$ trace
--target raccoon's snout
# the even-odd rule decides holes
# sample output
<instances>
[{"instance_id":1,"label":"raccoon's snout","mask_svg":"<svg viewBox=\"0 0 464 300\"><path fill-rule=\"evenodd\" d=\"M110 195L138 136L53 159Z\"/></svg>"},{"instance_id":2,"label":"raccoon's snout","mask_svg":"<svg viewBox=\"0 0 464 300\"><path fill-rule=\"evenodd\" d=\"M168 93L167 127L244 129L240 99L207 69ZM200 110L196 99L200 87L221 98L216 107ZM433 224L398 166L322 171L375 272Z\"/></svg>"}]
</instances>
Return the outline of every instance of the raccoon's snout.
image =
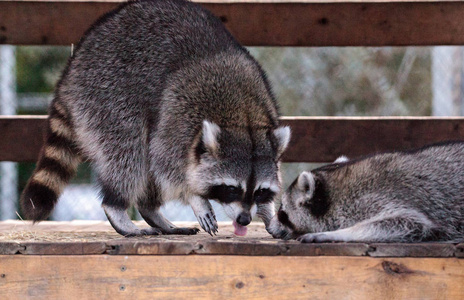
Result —
<instances>
[{"instance_id":1,"label":"raccoon's snout","mask_svg":"<svg viewBox=\"0 0 464 300\"><path fill-rule=\"evenodd\" d=\"M247 226L251 221L252 219L250 214L248 213L243 212L239 214L236 220L237 223L243 226Z\"/></svg>"},{"instance_id":2,"label":"raccoon's snout","mask_svg":"<svg viewBox=\"0 0 464 300\"><path fill-rule=\"evenodd\" d=\"M271 233L272 237L278 239L282 239L286 236L288 236L289 232L285 230L279 230L281 231L276 231L278 232Z\"/></svg>"},{"instance_id":3,"label":"raccoon's snout","mask_svg":"<svg viewBox=\"0 0 464 300\"><path fill-rule=\"evenodd\" d=\"M278 220L277 215L275 215L272 219L270 223L269 228L267 228L267 231L271 234L273 238L280 239L288 239L291 235L290 231Z\"/></svg>"}]
</instances>

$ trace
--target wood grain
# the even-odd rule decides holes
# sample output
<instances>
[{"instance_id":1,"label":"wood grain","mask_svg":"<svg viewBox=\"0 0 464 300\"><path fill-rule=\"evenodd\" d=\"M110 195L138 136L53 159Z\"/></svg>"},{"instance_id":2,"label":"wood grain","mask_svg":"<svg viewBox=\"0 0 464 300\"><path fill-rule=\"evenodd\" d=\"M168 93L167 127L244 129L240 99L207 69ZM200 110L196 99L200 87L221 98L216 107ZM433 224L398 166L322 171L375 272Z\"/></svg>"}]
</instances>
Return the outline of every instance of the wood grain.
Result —
<instances>
[{"instance_id":1,"label":"wood grain","mask_svg":"<svg viewBox=\"0 0 464 300\"><path fill-rule=\"evenodd\" d=\"M235 37L243 44L249 46L389 46L416 45L464 45L464 27L461 22L464 11L464 1L338 1L334 0L322 1L299 0L295 1L256 1L250 0L238 1L201 0L196 1L219 17ZM124 1L119 0L95 1L3 0L0 4L0 44L31 45L65 45L76 44L87 28L98 18L105 13L115 8Z\"/></svg>"},{"instance_id":2,"label":"wood grain","mask_svg":"<svg viewBox=\"0 0 464 300\"><path fill-rule=\"evenodd\" d=\"M283 157L284 162L327 162L332 161L341 155L346 155L351 158L377 152L409 149L437 142L451 140L464 140L464 118L460 117L441 118L425 117L283 117L282 124L292 127L292 136L290 145ZM43 134L45 126L45 116L18 116L16 117L0 117L0 161L36 161L43 140Z\"/></svg>"},{"instance_id":3,"label":"wood grain","mask_svg":"<svg viewBox=\"0 0 464 300\"><path fill-rule=\"evenodd\" d=\"M211 299L235 298L256 299L422 299L461 299L464 295L464 260L432 258L417 259L407 258L378 259L363 257L294 257L198 256L91 256L0 256L0 287L3 299L24 299L33 297L43 299L112 299L119 298L150 299L190 299L194 298Z\"/></svg>"}]
</instances>

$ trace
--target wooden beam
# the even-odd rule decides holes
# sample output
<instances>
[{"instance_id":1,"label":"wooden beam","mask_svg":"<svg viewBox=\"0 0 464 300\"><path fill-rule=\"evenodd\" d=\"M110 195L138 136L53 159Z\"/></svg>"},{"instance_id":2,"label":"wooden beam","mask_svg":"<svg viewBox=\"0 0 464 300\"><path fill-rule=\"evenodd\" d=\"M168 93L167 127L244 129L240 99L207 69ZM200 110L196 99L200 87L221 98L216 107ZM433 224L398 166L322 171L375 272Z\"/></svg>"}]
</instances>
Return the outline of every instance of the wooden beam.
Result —
<instances>
[{"instance_id":1,"label":"wooden beam","mask_svg":"<svg viewBox=\"0 0 464 300\"><path fill-rule=\"evenodd\" d=\"M464 140L464 117L283 117L281 123L292 127L292 136L289 148L283 156L284 162L331 162L342 154L352 158L371 153L378 152L409 149L447 140ZM43 133L46 125L45 116L24 116L10 117L0 116L0 161L36 161L43 139Z\"/></svg>"},{"instance_id":2,"label":"wooden beam","mask_svg":"<svg viewBox=\"0 0 464 300\"><path fill-rule=\"evenodd\" d=\"M11 299L39 298L44 299L84 299L88 298L103 299L127 298L142 299L189 299L193 298L214 299L225 298L270 299L278 298L293 299L431 299L462 299L464 292L463 280L464 274L464 261L456 258L397 258L381 259L362 257L292 257L264 256L258 257L236 256L111 256L104 255L74 256L28 256L8 255L0 257L0 287L2 291L2 298Z\"/></svg>"},{"instance_id":3,"label":"wooden beam","mask_svg":"<svg viewBox=\"0 0 464 300\"><path fill-rule=\"evenodd\" d=\"M326 117L284 117L282 123L290 126L292 130L292 138L288 149L285 153L283 159L287 162L325 162L332 161L343 154L352 158L372 153L399 150L404 150L419 147L433 143L451 140L464 140L464 118L457 117Z\"/></svg>"},{"instance_id":4,"label":"wooden beam","mask_svg":"<svg viewBox=\"0 0 464 300\"><path fill-rule=\"evenodd\" d=\"M249 46L388 46L419 45L464 45L464 27L461 22L464 11L464 1L431 1L427 0L411 1L397 0L393 1L307 0L244 0L240 1L198 0L196 1L222 19L229 30L242 44ZM115 8L124 1L120 0L67 0L63 1L49 0L2 0L0 4L0 44L31 45L68 45L77 43L84 32L98 17Z\"/></svg>"},{"instance_id":5,"label":"wooden beam","mask_svg":"<svg viewBox=\"0 0 464 300\"><path fill-rule=\"evenodd\" d=\"M0 116L0 161L13 161L17 162L26 161L36 161L38 157L39 152L44 140L44 135L46 123L46 116Z\"/></svg>"}]
</instances>

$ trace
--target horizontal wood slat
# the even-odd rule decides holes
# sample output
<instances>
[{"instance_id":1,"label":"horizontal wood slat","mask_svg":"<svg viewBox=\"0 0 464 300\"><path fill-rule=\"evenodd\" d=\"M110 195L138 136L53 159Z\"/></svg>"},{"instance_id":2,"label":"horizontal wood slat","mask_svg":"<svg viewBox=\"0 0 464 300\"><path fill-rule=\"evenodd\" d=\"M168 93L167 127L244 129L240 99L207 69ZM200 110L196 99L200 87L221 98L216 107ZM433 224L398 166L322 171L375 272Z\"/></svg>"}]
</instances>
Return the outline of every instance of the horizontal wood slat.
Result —
<instances>
[{"instance_id":1,"label":"horizontal wood slat","mask_svg":"<svg viewBox=\"0 0 464 300\"><path fill-rule=\"evenodd\" d=\"M284 155L283 160L287 162L329 162L342 155L346 155L352 158L371 153L377 152L408 149L442 141L453 140L464 140L464 118L458 117L443 118L423 117L282 117L282 124L290 126L292 130L292 136L289 148ZM43 133L45 129L46 121L45 116L26 116L8 117L2 116L0 120L0 161L36 161L43 139Z\"/></svg>"},{"instance_id":2,"label":"horizontal wood slat","mask_svg":"<svg viewBox=\"0 0 464 300\"><path fill-rule=\"evenodd\" d=\"M373 46L432 45L464 45L464 27L462 23L464 12L464 2L460 1L340 1L336 0L316 1L305 0L279 1L246 0L242 1L198 0L199 3L221 18L233 35L243 44L249 46ZM69 45L77 42L88 27L101 15L115 8L124 1L118 0L86 1L16 0L1 0L0 5L0 44L31 45Z\"/></svg>"},{"instance_id":3,"label":"horizontal wood slat","mask_svg":"<svg viewBox=\"0 0 464 300\"><path fill-rule=\"evenodd\" d=\"M217 235L211 236L202 230L197 235L188 236L170 235L135 237L128 238L118 235L107 221L45 221L33 224L32 221L15 220L0 221L0 255L90 255L99 254L122 255L208 255L283 256L355 256L390 257L463 257L462 248L464 244L430 242L426 243L312 243L306 244L295 241L286 241L272 238L261 222L253 222L247 226L248 230L246 237L241 237L234 235L234 229L231 222L218 222L219 228ZM177 227L199 227L198 222L174 222ZM143 221L134 221L139 228L147 228L147 224Z\"/></svg>"},{"instance_id":4,"label":"horizontal wood slat","mask_svg":"<svg viewBox=\"0 0 464 300\"><path fill-rule=\"evenodd\" d=\"M0 257L0 287L3 299L27 299L31 298L50 299L117 299L121 298L144 299L221 299L225 298L264 299L449 299L462 299L464 294L463 283L464 260L453 258L397 258L339 257L224 256L133 256L90 255L86 256L28 256L8 255Z\"/></svg>"},{"instance_id":5,"label":"horizontal wood slat","mask_svg":"<svg viewBox=\"0 0 464 300\"><path fill-rule=\"evenodd\" d=\"M10 117L0 116L0 161L14 161L18 162L25 161L37 161L39 150L43 143L46 121L46 116L26 116Z\"/></svg>"},{"instance_id":6,"label":"horizontal wood slat","mask_svg":"<svg viewBox=\"0 0 464 300\"><path fill-rule=\"evenodd\" d=\"M287 162L325 162L332 161L342 155L352 158L376 152L411 149L433 143L451 140L464 140L464 118L401 117L303 117L301 118L284 118L282 123L292 127L292 136L290 144L283 158Z\"/></svg>"}]
</instances>

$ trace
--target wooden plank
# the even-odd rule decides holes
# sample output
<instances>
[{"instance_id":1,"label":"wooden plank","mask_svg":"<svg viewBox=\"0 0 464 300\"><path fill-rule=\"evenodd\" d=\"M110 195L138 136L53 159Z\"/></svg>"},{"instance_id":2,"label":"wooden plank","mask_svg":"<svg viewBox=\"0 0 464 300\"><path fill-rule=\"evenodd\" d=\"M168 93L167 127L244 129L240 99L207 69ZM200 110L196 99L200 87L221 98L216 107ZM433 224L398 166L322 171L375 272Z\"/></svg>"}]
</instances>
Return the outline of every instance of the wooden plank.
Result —
<instances>
[{"instance_id":1,"label":"wooden plank","mask_svg":"<svg viewBox=\"0 0 464 300\"><path fill-rule=\"evenodd\" d=\"M437 142L451 140L464 140L464 118L459 117L340 117L283 117L282 124L292 127L292 137L289 148L283 156L284 162L327 162L332 161L341 155L346 155L351 158L375 152L398 150L414 148ZM45 126L45 116L26 116L8 117L0 116L0 161L36 161L43 139L43 134Z\"/></svg>"},{"instance_id":2,"label":"wooden plank","mask_svg":"<svg viewBox=\"0 0 464 300\"><path fill-rule=\"evenodd\" d=\"M106 253L107 249L107 244L103 242L36 242L29 242L27 243L20 243L24 248L20 250L20 254L35 255L83 255L102 254Z\"/></svg>"},{"instance_id":3,"label":"wooden plank","mask_svg":"<svg viewBox=\"0 0 464 300\"><path fill-rule=\"evenodd\" d=\"M234 36L243 44L249 46L378 46L427 45L464 45L464 27L461 22L464 11L464 1L383 1L295 0L289 1L277 0L244 0L240 1L198 0L201 5L210 10L222 20ZM0 44L31 45L68 45L78 42L83 33L98 17L115 8L124 1L120 0L82 1L21 0L1 0L0 5Z\"/></svg>"},{"instance_id":4,"label":"wooden plank","mask_svg":"<svg viewBox=\"0 0 464 300\"><path fill-rule=\"evenodd\" d=\"M263 224L259 222L252 222L248 227L248 233L246 237L238 237L233 234L233 227L230 222L219 222L219 234L212 237L203 232L193 236L169 235L125 238L117 234L112 228L108 222L88 221L69 222L63 221L45 221L32 226L30 221L11 221L0 221L0 254L51 255L84 255L97 254L126 255L190 255L194 254L209 255L260 256L357 256L390 257L462 257L463 245L456 245L448 243L391 243L387 244L343 243L304 244L294 241L285 241L272 238L266 231ZM177 226L189 227L198 226L196 222L175 222ZM135 221L136 225L140 227L148 226L144 221Z\"/></svg>"},{"instance_id":5,"label":"wooden plank","mask_svg":"<svg viewBox=\"0 0 464 300\"><path fill-rule=\"evenodd\" d=\"M415 259L411 258L379 259L364 257L290 257L202 256L100 256L0 256L0 287L2 291L2 299L36 298L45 299L111 299L120 298L151 299L155 298L170 299L189 299L194 298L217 299L222 298L271 299L277 298L284 299L399 299L462 299L464 295L464 260L432 258Z\"/></svg>"},{"instance_id":6,"label":"wooden plank","mask_svg":"<svg viewBox=\"0 0 464 300\"><path fill-rule=\"evenodd\" d=\"M0 242L0 255L11 255L20 253L26 248L19 243L20 242Z\"/></svg>"},{"instance_id":7,"label":"wooden plank","mask_svg":"<svg viewBox=\"0 0 464 300\"><path fill-rule=\"evenodd\" d=\"M371 153L387 151L410 149L441 141L454 140L464 140L464 118L407 117L285 117L282 123L290 126L292 130L292 136L289 147L282 159L287 162L325 162L332 161L343 154L351 158Z\"/></svg>"},{"instance_id":8,"label":"wooden plank","mask_svg":"<svg viewBox=\"0 0 464 300\"><path fill-rule=\"evenodd\" d=\"M265 239L267 240L252 241L246 240L242 242L238 242L234 240L225 240L205 241L197 254L236 255L259 256L340 256L366 256L370 248L369 245L360 243L344 243L304 244L293 241L286 241Z\"/></svg>"},{"instance_id":9,"label":"wooden plank","mask_svg":"<svg viewBox=\"0 0 464 300\"><path fill-rule=\"evenodd\" d=\"M143 241L131 239L125 240L112 240L107 243L108 247L107 253L113 255L189 255L193 254L204 255L223 255L246 256L366 256L370 245L354 243L338 244L302 244L295 241L291 241L273 240L269 235L265 238L258 239L248 238L241 239L235 238L231 238L227 240L221 239L204 237L200 239L196 239L191 237L184 237L178 240L155 238Z\"/></svg>"},{"instance_id":10,"label":"wooden plank","mask_svg":"<svg viewBox=\"0 0 464 300\"><path fill-rule=\"evenodd\" d=\"M0 161L14 161L18 162L23 161L36 161L38 157L39 152L44 140L44 135L46 123L46 116L20 116L16 117L0 116Z\"/></svg>"},{"instance_id":11,"label":"wooden plank","mask_svg":"<svg viewBox=\"0 0 464 300\"><path fill-rule=\"evenodd\" d=\"M369 250L368 255L372 257L452 257L457 256L457 249L455 245L450 243L423 243L409 244L387 243L383 243L381 244L371 244L369 245L371 249Z\"/></svg>"}]
</instances>

